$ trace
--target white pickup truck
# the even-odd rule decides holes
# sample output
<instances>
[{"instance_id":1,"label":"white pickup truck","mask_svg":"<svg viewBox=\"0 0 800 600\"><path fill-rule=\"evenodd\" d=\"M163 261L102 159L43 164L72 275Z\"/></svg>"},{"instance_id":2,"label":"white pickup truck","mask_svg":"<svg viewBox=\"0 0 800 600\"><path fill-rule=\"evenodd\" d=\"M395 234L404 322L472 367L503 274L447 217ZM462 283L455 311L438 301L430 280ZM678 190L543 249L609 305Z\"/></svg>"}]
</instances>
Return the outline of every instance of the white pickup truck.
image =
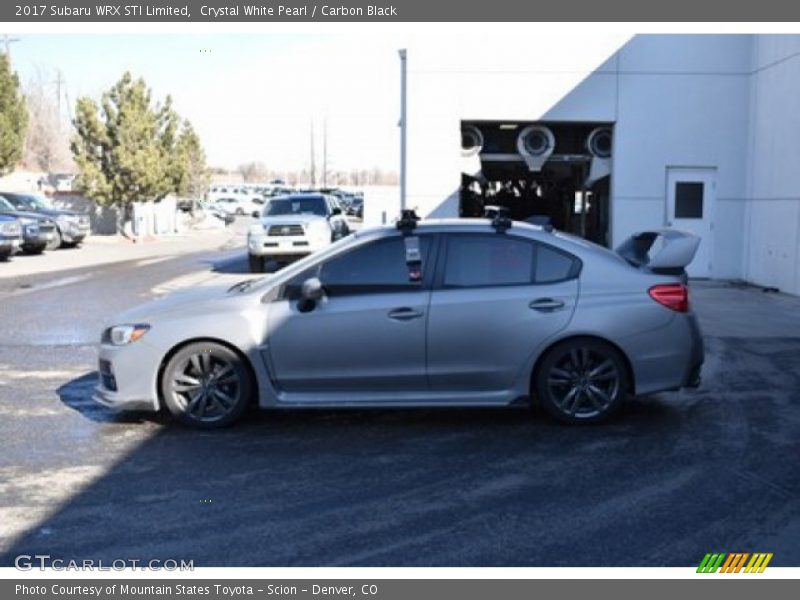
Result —
<instances>
[{"instance_id":1,"label":"white pickup truck","mask_svg":"<svg viewBox=\"0 0 800 600\"><path fill-rule=\"evenodd\" d=\"M336 240L349 234L350 230L347 220L335 198L324 194L314 193L301 193L271 198L261 213L254 213L260 220L249 227L247 244L250 270L255 273L263 272L267 261L272 260L287 262L302 257L326 247Z\"/></svg>"}]
</instances>

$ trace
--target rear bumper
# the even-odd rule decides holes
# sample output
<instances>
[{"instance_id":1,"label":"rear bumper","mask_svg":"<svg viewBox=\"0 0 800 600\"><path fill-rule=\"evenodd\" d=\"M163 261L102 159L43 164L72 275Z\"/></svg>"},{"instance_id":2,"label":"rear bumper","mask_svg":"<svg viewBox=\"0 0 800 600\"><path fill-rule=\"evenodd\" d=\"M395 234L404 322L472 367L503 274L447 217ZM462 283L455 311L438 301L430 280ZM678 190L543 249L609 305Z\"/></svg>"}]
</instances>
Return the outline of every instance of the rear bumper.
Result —
<instances>
[{"instance_id":1,"label":"rear bumper","mask_svg":"<svg viewBox=\"0 0 800 600\"><path fill-rule=\"evenodd\" d=\"M690 358L688 368L683 382L682 387L695 388L699 387L701 382L701 372L705 356L703 339L696 316L693 314L688 315L691 338L691 347Z\"/></svg>"},{"instance_id":2,"label":"rear bumper","mask_svg":"<svg viewBox=\"0 0 800 600\"><path fill-rule=\"evenodd\" d=\"M617 340L629 359L634 378L635 394L639 395L678 390L683 387L697 387L700 382L701 371L704 360L704 348L702 338L695 314L677 314L663 327Z\"/></svg>"}]
</instances>

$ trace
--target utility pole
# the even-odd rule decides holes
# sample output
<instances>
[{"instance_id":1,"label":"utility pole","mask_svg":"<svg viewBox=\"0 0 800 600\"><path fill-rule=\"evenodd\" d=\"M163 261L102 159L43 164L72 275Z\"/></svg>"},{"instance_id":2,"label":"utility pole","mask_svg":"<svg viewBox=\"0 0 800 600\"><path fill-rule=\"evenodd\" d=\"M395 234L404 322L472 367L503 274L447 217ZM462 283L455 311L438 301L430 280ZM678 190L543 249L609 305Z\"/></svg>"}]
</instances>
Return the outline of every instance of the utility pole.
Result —
<instances>
[{"instance_id":1,"label":"utility pole","mask_svg":"<svg viewBox=\"0 0 800 600\"><path fill-rule=\"evenodd\" d=\"M13 38L8 35L10 34L4 34L4 42L5 52L10 64L11 60L10 43L22 41L18 38Z\"/></svg>"},{"instance_id":2,"label":"utility pole","mask_svg":"<svg viewBox=\"0 0 800 600\"><path fill-rule=\"evenodd\" d=\"M400 137L400 205L401 211L406 209L406 146L407 124L407 53L406 49L400 49L398 53L400 57L401 65L401 96Z\"/></svg>"},{"instance_id":3,"label":"utility pole","mask_svg":"<svg viewBox=\"0 0 800 600\"><path fill-rule=\"evenodd\" d=\"M315 161L314 134L314 122L312 117L311 121L310 132L310 178L311 188L315 187L316 183L315 168L316 170Z\"/></svg>"},{"instance_id":4,"label":"utility pole","mask_svg":"<svg viewBox=\"0 0 800 600\"><path fill-rule=\"evenodd\" d=\"M62 96L61 92L64 82L60 68L56 72L57 77L55 83L56 87L57 105L57 111L59 123L61 122L62 115L61 108L61 104Z\"/></svg>"},{"instance_id":5,"label":"utility pole","mask_svg":"<svg viewBox=\"0 0 800 600\"><path fill-rule=\"evenodd\" d=\"M328 172L327 163L327 117L323 121L323 154L322 177L322 183L323 187L327 188L327 170Z\"/></svg>"}]
</instances>

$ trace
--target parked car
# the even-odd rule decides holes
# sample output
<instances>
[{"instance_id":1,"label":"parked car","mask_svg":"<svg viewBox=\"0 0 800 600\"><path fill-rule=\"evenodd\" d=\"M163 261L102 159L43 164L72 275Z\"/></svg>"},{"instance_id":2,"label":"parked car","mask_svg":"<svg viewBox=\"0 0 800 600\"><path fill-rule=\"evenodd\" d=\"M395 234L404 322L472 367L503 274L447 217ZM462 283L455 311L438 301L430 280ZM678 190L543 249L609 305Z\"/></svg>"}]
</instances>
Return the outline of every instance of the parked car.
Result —
<instances>
[{"instance_id":1,"label":"parked car","mask_svg":"<svg viewBox=\"0 0 800 600\"><path fill-rule=\"evenodd\" d=\"M248 195L246 196L235 196L220 198L214 201L213 205L216 210L223 212L227 214L240 216L248 214L261 209L264 204L264 199L259 196Z\"/></svg>"},{"instance_id":2,"label":"parked car","mask_svg":"<svg viewBox=\"0 0 800 600\"><path fill-rule=\"evenodd\" d=\"M405 218L402 229L385 227L362 230L269 276L232 285L193 289L141 306L112 319L103 331L99 354L100 381L94 400L115 408L167 409L179 422L201 428L229 425L253 402L264 408L506 406L535 398L552 416L570 423L601 421L619 409L627 394L646 394L698 385L704 354L699 328L681 275L697 249L699 237L683 232L648 232L635 236L616 253L582 239L530 225L502 220L444 220L418 223Z\"/></svg>"},{"instance_id":3,"label":"parked car","mask_svg":"<svg viewBox=\"0 0 800 600\"><path fill-rule=\"evenodd\" d=\"M47 244L46 249L51 250L64 246L76 247L83 241L90 231L90 217L86 214L71 210L54 208L39 197L29 194L4 192L0 191L0 196L4 197L16 210L30 212L34 212L52 219L56 225L53 237Z\"/></svg>"},{"instance_id":4,"label":"parked car","mask_svg":"<svg viewBox=\"0 0 800 600\"><path fill-rule=\"evenodd\" d=\"M260 220L249 228L247 241L250 272L263 272L266 261L272 259L288 261L302 257L326 247L336 240L349 234L350 230L346 219L334 198L321 194L295 194L270 199L262 213L254 212L253 216Z\"/></svg>"},{"instance_id":5,"label":"parked car","mask_svg":"<svg viewBox=\"0 0 800 600\"><path fill-rule=\"evenodd\" d=\"M363 219L363 197L353 197L349 205L348 210L348 214L352 216Z\"/></svg>"},{"instance_id":6,"label":"parked car","mask_svg":"<svg viewBox=\"0 0 800 600\"><path fill-rule=\"evenodd\" d=\"M22 244L22 226L17 218L0 214L0 260L4 261L14 254L18 252Z\"/></svg>"},{"instance_id":7,"label":"parked car","mask_svg":"<svg viewBox=\"0 0 800 600\"><path fill-rule=\"evenodd\" d=\"M40 254L46 249L47 245L54 239L56 226L53 220L38 213L27 211L19 211L4 197L0 195L0 214L18 219L22 229L23 240L21 246L22 251L31 254Z\"/></svg>"}]
</instances>

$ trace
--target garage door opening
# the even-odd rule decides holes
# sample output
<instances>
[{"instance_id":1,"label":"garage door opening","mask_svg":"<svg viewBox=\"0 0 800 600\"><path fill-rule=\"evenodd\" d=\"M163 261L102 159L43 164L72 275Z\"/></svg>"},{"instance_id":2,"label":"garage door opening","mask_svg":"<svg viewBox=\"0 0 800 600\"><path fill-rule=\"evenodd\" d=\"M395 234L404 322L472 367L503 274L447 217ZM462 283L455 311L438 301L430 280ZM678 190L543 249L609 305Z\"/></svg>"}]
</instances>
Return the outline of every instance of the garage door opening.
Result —
<instances>
[{"instance_id":1,"label":"garage door opening","mask_svg":"<svg viewBox=\"0 0 800 600\"><path fill-rule=\"evenodd\" d=\"M613 126L609 123L564 123L528 122L462 121L461 128L463 166L459 199L459 213L461 217L483 217L492 206L506 207L512 219L552 226L559 230L575 234L600 244L609 246L609 204Z\"/></svg>"}]
</instances>

